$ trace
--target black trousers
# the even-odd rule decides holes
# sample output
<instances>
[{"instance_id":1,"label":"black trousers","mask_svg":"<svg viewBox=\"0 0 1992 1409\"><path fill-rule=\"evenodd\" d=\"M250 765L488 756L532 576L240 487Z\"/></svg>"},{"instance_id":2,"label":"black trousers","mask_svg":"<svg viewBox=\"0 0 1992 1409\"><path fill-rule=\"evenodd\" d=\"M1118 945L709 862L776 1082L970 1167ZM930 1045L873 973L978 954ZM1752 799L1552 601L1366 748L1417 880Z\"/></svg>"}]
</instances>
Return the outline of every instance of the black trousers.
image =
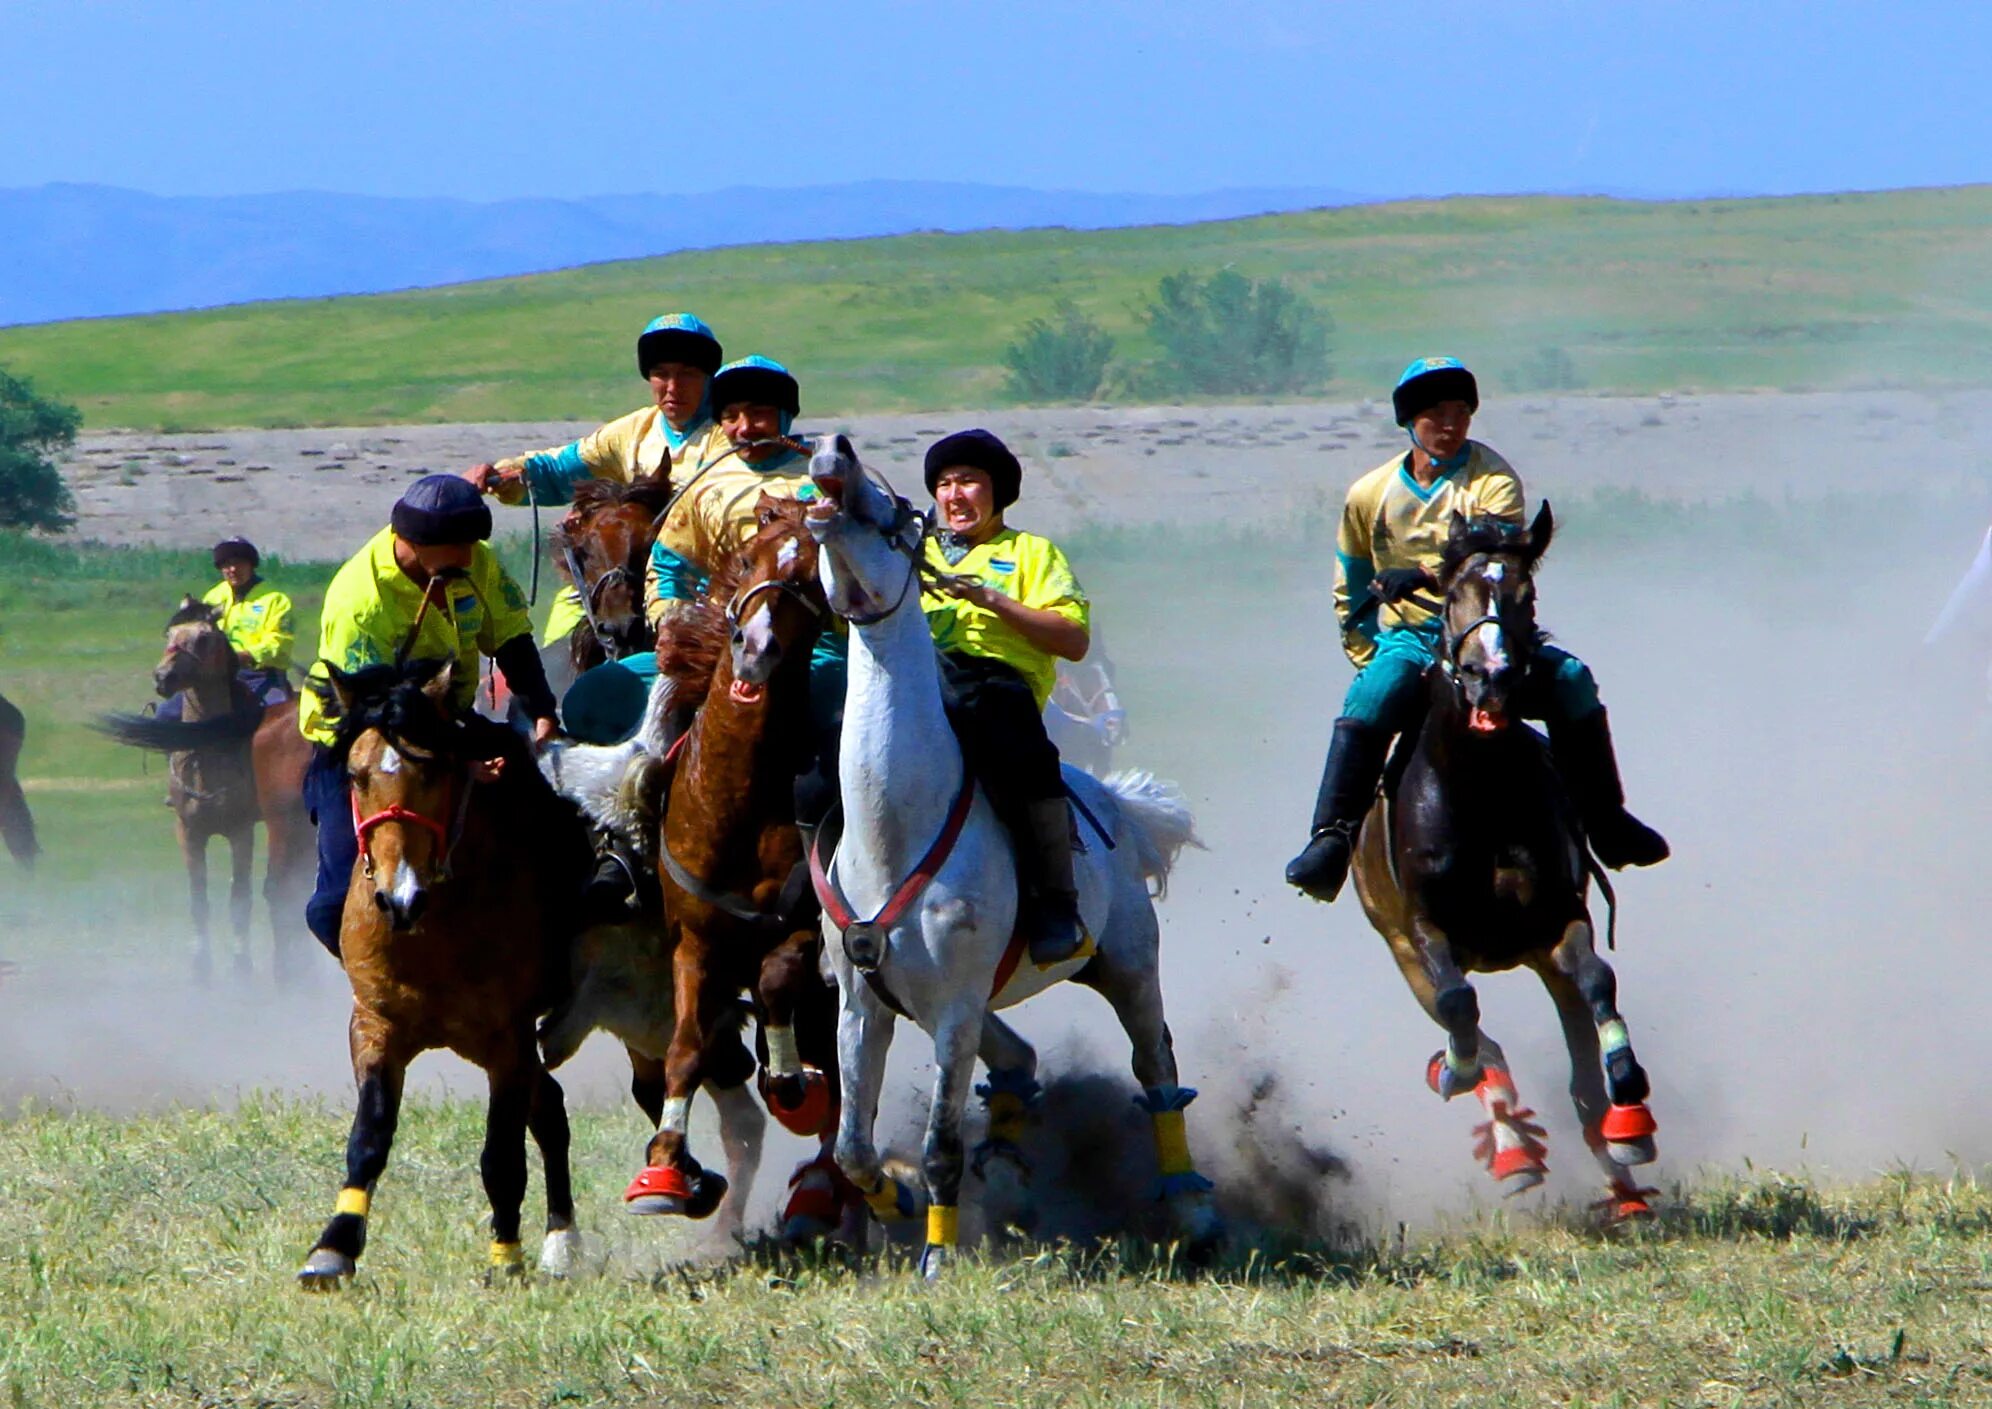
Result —
<instances>
[{"instance_id":1,"label":"black trousers","mask_svg":"<svg viewBox=\"0 0 1992 1409\"><path fill-rule=\"evenodd\" d=\"M1014 667L996 659L951 651L941 655L944 701L971 767L988 792L997 811L1012 828L1021 828L1030 803L1064 797L1059 755L1048 736L1031 686Z\"/></svg>"}]
</instances>

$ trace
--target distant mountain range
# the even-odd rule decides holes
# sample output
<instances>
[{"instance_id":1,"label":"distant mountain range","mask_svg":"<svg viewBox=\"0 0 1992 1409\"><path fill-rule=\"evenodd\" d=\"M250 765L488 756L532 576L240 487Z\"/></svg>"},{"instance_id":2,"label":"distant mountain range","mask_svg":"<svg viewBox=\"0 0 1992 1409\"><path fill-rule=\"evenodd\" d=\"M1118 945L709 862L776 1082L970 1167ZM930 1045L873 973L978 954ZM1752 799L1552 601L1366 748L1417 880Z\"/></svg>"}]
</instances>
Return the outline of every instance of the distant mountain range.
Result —
<instances>
[{"instance_id":1,"label":"distant mountain range","mask_svg":"<svg viewBox=\"0 0 1992 1409\"><path fill-rule=\"evenodd\" d=\"M229 197L162 197L123 188L66 183L0 191L0 325L206 307L252 300L375 292L553 270L581 264L727 245L942 231L1060 226L1089 229L1185 223L1364 202L1369 197L1320 188L1235 189L1180 196L1047 191L960 183L877 181L792 189L736 188L700 195L644 195L478 202L445 199L381 198L305 191Z\"/></svg>"}]
</instances>

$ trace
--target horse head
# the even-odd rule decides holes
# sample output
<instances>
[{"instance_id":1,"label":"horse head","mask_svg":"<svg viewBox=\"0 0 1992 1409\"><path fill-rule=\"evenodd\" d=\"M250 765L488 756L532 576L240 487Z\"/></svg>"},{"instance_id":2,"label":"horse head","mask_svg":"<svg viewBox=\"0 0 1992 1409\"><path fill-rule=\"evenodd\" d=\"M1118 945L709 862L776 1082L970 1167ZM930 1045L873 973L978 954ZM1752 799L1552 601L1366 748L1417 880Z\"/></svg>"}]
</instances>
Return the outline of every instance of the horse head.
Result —
<instances>
[{"instance_id":1,"label":"horse head","mask_svg":"<svg viewBox=\"0 0 1992 1409\"><path fill-rule=\"evenodd\" d=\"M809 466L817 496L805 510L805 521L811 535L825 551L818 567L830 609L859 627L881 621L912 599L916 611L924 518L905 501L874 481L861 465L847 436L820 436Z\"/></svg>"},{"instance_id":2,"label":"horse head","mask_svg":"<svg viewBox=\"0 0 1992 1409\"><path fill-rule=\"evenodd\" d=\"M627 484L606 480L587 479L576 485L573 508L555 529L551 539L557 568L581 596L594 637L609 660L647 649L652 641L643 608L644 580L650 553L662 515L671 499L669 474L638 477ZM577 658L587 644L578 630L575 639Z\"/></svg>"},{"instance_id":3,"label":"horse head","mask_svg":"<svg viewBox=\"0 0 1992 1409\"><path fill-rule=\"evenodd\" d=\"M827 605L818 579L819 545L804 529L804 511L800 501L761 493L756 508L757 531L741 554L738 583L725 608L732 657L734 698L750 703L760 698L783 661L807 654L821 628Z\"/></svg>"},{"instance_id":4,"label":"horse head","mask_svg":"<svg viewBox=\"0 0 1992 1409\"><path fill-rule=\"evenodd\" d=\"M468 765L448 703L454 663L419 660L404 666L373 666L351 674L328 668L335 713L335 753L347 770L362 871L373 887L373 902L397 932L409 929L419 918L435 885L445 878L468 783ZM340 826L341 818L320 818L320 826Z\"/></svg>"},{"instance_id":5,"label":"horse head","mask_svg":"<svg viewBox=\"0 0 1992 1409\"><path fill-rule=\"evenodd\" d=\"M205 684L231 681L235 672L234 653L218 624L219 612L188 595L184 597L167 624L165 652L152 673L156 692L162 698Z\"/></svg>"},{"instance_id":6,"label":"horse head","mask_svg":"<svg viewBox=\"0 0 1992 1409\"><path fill-rule=\"evenodd\" d=\"M1452 516L1439 581L1445 596L1439 666L1473 733L1492 734L1505 728L1513 713L1513 696L1524 681L1538 644L1533 573L1553 534L1553 518L1546 500L1528 528L1501 520Z\"/></svg>"}]
</instances>

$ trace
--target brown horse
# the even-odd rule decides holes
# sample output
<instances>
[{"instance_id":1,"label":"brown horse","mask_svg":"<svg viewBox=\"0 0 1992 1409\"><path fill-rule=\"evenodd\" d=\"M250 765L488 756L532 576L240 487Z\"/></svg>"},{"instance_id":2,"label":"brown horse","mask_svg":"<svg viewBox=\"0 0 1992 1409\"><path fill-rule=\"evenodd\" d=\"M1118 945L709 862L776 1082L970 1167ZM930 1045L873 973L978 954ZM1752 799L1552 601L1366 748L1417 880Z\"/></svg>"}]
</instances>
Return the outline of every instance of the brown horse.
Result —
<instances>
[{"instance_id":1,"label":"brown horse","mask_svg":"<svg viewBox=\"0 0 1992 1409\"><path fill-rule=\"evenodd\" d=\"M525 1136L530 1129L546 1166L547 1231L539 1266L551 1275L566 1275L578 1249L568 1162L569 1131L561 1088L540 1062L534 1021L556 1004L566 980L572 921L590 853L579 816L544 785L523 740L502 725L449 714L450 662L420 661L331 676L337 719L334 751L348 772L360 850L343 911L340 956L355 995L349 1039L359 1101L347 1150L346 1178L332 1217L298 1276L306 1288L335 1287L352 1274L365 1243L372 1191L390 1155L406 1068L423 1051L446 1048L485 1069L490 1094L481 1171L492 1211L491 1264L496 1274L523 1271L519 1234L526 1179Z\"/></svg>"},{"instance_id":2,"label":"brown horse","mask_svg":"<svg viewBox=\"0 0 1992 1409\"><path fill-rule=\"evenodd\" d=\"M681 702L703 698L675 768L657 850L668 945L673 956L676 1026L666 1058L664 1108L643 1169L624 1197L647 1212L706 1217L728 1187L725 1178L702 1168L689 1149L686 1119L691 1097L731 1049L740 995L750 993L765 1045L763 1088L771 1111L794 1133L827 1137L834 1122L834 999L820 972L820 934L801 868L804 853L793 818L798 742L809 739L809 659L826 612L816 577L816 545L806 532L799 502L763 495L757 506L759 530L744 552L717 572L704 603L673 620L659 655ZM816 1162L827 1181L810 1232L836 1221L845 1188L826 1147Z\"/></svg>"},{"instance_id":3,"label":"brown horse","mask_svg":"<svg viewBox=\"0 0 1992 1409\"><path fill-rule=\"evenodd\" d=\"M1587 1142L1608 1182L1602 1209L1611 1220L1650 1214L1647 1196L1629 1170L1655 1158L1648 1078L1635 1057L1617 1003L1615 974L1596 952L1586 890L1597 869L1576 812L1540 735L1518 722L1531 685L1530 664L1540 638L1535 626L1533 572L1552 535L1553 521L1546 503L1529 529L1497 521L1454 518L1439 580L1444 593L1441 643L1428 712L1391 791L1377 802L1361 828L1353 870L1361 903L1426 1013L1447 1032L1447 1046L1428 1063L1427 1082L1443 1099L1471 1091L1489 1118L1477 1131L1477 1154L1511 1195L1538 1186L1546 1174L1544 1131L1520 1102L1503 1049L1479 1028L1479 1002L1465 975L1528 967L1539 976L1557 1007L1572 1068L1570 1092Z\"/></svg>"},{"instance_id":4,"label":"brown horse","mask_svg":"<svg viewBox=\"0 0 1992 1409\"><path fill-rule=\"evenodd\" d=\"M585 619L569 637L571 666L577 674L604 662L651 649L655 639L644 612L644 588L650 553L662 515L672 496L668 473L639 477L627 483L598 479L583 480L575 486L572 508L550 536L557 572L574 587L582 602Z\"/></svg>"},{"instance_id":5,"label":"brown horse","mask_svg":"<svg viewBox=\"0 0 1992 1409\"><path fill-rule=\"evenodd\" d=\"M256 822L264 822L270 855L263 887L275 939L273 965L279 983L292 976L305 949L294 934L314 865L315 844L300 790L311 747L297 729L295 699L261 708L238 681L236 655L218 624L218 612L186 596L168 622L165 652L153 672L154 689L162 698L185 692L180 721L111 714L100 721L101 730L124 744L168 753L168 798L190 884L191 915L196 934L195 972L204 980L211 970L206 850L213 837L225 838L231 853L230 917L237 940L235 971L246 978L251 972L251 894Z\"/></svg>"},{"instance_id":6,"label":"brown horse","mask_svg":"<svg viewBox=\"0 0 1992 1409\"><path fill-rule=\"evenodd\" d=\"M18 758L25 738L25 720L17 708L0 695L0 837L12 857L22 865L31 868L40 851L33 822L17 773Z\"/></svg>"}]
</instances>

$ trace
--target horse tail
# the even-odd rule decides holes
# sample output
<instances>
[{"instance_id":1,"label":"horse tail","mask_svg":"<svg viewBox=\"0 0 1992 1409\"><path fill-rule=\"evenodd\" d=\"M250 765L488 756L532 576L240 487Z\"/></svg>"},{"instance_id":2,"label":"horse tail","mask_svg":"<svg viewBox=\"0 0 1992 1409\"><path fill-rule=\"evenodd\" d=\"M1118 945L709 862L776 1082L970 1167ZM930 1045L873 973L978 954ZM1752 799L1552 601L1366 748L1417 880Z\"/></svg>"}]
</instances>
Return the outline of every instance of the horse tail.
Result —
<instances>
[{"instance_id":1,"label":"horse tail","mask_svg":"<svg viewBox=\"0 0 1992 1409\"><path fill-rule=\"evenodd\" d=\"M101 715L90 727L118 742L135 747L162 752L179 752L232 744L246 744L256 733L262 722L262 711L231 713L197 721L171 721L143 715L116 713Z\"/></svg>"},{"instance_id":2,"label":"horse tail","mask_svg":"<svg viewBox=\"0 0 1992 1409\"><path fill-rule=\"evenodd\" d=\"M1183 848L1204 846L1195 833L1194 816L1177 787L1147 771L1130 769L1112 772L1099 782L1116 801L1122 816L1121 838L1132 843L1141 875L1154 883L1156 897L1165 895L1168 878Z\"/></svg>"}]
</instances>

